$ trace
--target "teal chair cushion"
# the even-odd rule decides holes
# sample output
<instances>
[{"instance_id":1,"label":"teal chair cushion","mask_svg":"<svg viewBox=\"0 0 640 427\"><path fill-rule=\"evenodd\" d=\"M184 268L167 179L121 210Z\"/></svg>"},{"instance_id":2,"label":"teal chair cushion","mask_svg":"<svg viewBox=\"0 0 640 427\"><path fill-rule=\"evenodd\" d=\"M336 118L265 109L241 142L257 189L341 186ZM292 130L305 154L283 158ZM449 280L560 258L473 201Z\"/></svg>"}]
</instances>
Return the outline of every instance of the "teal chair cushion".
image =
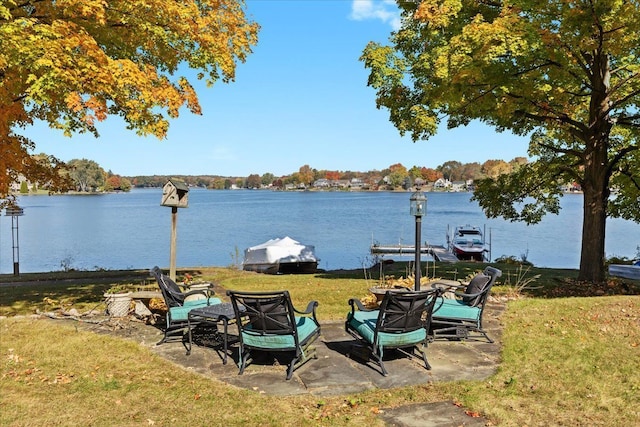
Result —
<instances>
[{"instance_id":1,"label":"teal chair cushion","mask_svg":"<svg viewBox=\"0 0 640 427\"><path fill-rule=\"evenodd\" d=\"M187 317L190 310L203 307L210 305L220 304L222 302L219 298L215 298L191 300L184 301L183 306L181 307L173 307L169 309L171 321L187 321Z\"/></svg>"},{"instance_id":2,"label":"teal chair cushion","mask_svg":"<svg viewBox=\"0 0 640 427\"><path fill-rule=\"evenodd\" d=\"M398 347L407 346L419 343L425 340L428 332L423 328L411 332L399 333L390 333L382 332L378 334L378 345L381 349L384 347ZM349 324L368 342L373 344L374 336L379 310L372 311L356 311L352 316L349 312Z\"/></svg>"},{"instance_id":3,"label":"teal chair cushion","mask_svg":"<svg viewBox=\"0 0 640 427\"><path fill-rule=\"evenodd\" d=\"M295 341L293 335L261 335L251 332L251 326L247 325L246 329L242 334L242 338L244 345L250 346L256 348L280 350L290 348L295 348ZM312 318L308 317L296 317L296 323L298 334L299 342L302 343L311 335L318 330L318 326Z\"/></svg>"},{"instance_id":4,"label":"teal chair cushion","mask_svg":"<svg viewBox=\"0 0 640 427\"><path fill-rule=\"evenodd\" d=\"M475 321L480 318L481 308L470 306L459 300L451 299L441 299L443 302L441 306L439 300L436 304L432 317L436 318L440 317Z\"/></svg>"}]
</instances>

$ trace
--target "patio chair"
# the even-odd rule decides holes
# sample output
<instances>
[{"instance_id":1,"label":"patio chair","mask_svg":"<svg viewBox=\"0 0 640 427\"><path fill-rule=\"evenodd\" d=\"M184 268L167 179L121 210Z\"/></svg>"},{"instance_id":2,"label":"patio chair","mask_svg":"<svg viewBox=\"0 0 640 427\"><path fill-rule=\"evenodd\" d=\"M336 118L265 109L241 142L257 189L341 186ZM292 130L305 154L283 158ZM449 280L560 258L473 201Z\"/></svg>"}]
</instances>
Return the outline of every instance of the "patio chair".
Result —
<instances>
[{"instance_id":1,"label":"patio chair","mask_svg":"<svg viewBox=\"0 0 640 427\"><path fill-rule=\"evenodd\" d=\"M230 298L233 306L239 331L240 356L239 365L239 375L242 375L248 364L252 362L252 351L256 350L270 353L277 352L293 352L293 357L287 367L286 379L290 380L294 371L312 358L317 358L315 347L311 345L320 335L320 326L316 318L317 301L310 301L305 311L300 311L294 308L288 291L262 292L245 292L228 290L227 294Z\"/></svg>"},{"instance_id":2,"label":"patio chair","mask_svg":"<svg viewBox=\"0 0 640 427\"><path fill-rule=\"evenodd\" d=\"M182 332L188 325L188 312L193 309L215 304L219 304L223 301L216 297L212 297L214 291L201 289L184 292L172 279L163 273L159 267L156 266L149 271L155 278L161 291L165 303L168 309L166 316L166 322L163 339L156 344L158 345L166 342L178 332ZM202 299L187 300L187 297L193 295L203 295Z\"/></svg>"},{"instance_id":3,"label":"patio chair","mask_svg":"<svg viewBox=\"0 0 640 427\"><path fill-rule=\"evenodd\" d=\"M349 300L351 311L347 316L345 327L347 332L364 344L367 361L372 359L380 366L382 375L387 377L388 373L383 362L384 353L385 349L396 349L410 357L414 357L417 349L427 370L431 369L426 354L429 327L432 311L440 291L436 289L420 291L395 291L386 293L378 309L366 309L359 299L353 298Z\"/></svg>"},{"instance_id":4,"label":"patio chair","mask_svg":"<svg viewBox=\"0 0 640 427\"><path fill-rule=\"evenodd\" d=\"M484 337L488 342L494 343L483 328L482 321L485 307L491 288L502 274L501 270L491 267L486 267L484 271L474 276L467 285L461 284L457 286L446 285L454 294L455 298L448 299L440 297L434 309L432 317L432 331L434 339L439 337L451 339L475 339ZM436 283L431 286L438 287L442 285Z\"/></svg>"}]
</instances>

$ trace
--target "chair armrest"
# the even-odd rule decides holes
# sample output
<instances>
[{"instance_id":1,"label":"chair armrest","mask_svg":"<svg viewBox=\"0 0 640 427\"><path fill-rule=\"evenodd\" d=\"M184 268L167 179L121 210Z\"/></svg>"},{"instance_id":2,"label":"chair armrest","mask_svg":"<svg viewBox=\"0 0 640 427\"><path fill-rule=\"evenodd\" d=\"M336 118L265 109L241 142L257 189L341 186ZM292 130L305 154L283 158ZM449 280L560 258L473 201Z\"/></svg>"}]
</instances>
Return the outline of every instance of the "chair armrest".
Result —
<instances>
[{"instance_id":1,"label":"chair armrest","mask_svg":"<svg viewBox=\"0 0 640 427\"><path fill-rule=\"evenodd\" d=\"M452 280L451 282L435 282L431 283L431 287L435 289L448 290L453 290L457 289L466 288L467 285L465 285L459 282L455 283L454 284Z\"/></svg>"},{"instance_id":2,"label":"chair armrest","mask_svg":"<svg viewBox=\"0 0 640 427\"><path fill-rule=\"evenodd\" d=\"M355 298L351 298L348 302L351 307L351 313L355 312L356 305L359 311L374 311L374 309L370 309L365 307L360 300L360 299Z\"/></svg>"},{"instance_id":3,"label":"chair armrest","mask_svg":"<svg viewBox=\"0 0 640 427\"><path fill-rule=\"evenodd\" d=\"M192 290L194 291L190 291L183 293L183 295L186 299L187 296L194 295L204 295L208 300L213 294L214 296L215 292L207 290Z\"/></svg>"},{"instance_id":4,"label":"chair armrest","mask_svg":"<svg viewBox=\"0 0 640 427\"><path fill-rule=\"evenodd\" d=\"M316 308L319 304L317 301L313 300L308 303L308 304L305 310L303 311L298 310L294 307L294 311L299 314L313 314L313 317L315 317L315 312Z\"/></svg>"},{"instance_id":5,"label":"chair armrest","mask_svg":"<svg viewBox=\"0 0 640 427\"><path fill-rule=\"evenodd\" d=\"M455 295L459 297L473 298L481 295L487 292L489 290L485 288L479 292L470 294L462 292L455 292Z\"/></svg>"}]
</instances>

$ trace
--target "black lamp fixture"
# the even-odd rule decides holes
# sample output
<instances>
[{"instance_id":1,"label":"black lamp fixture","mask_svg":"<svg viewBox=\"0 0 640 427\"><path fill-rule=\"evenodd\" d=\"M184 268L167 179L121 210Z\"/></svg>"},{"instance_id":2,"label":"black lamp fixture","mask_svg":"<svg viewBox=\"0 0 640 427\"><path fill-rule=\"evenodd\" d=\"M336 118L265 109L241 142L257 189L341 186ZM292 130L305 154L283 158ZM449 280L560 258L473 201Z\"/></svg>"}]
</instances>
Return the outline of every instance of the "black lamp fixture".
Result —
<instances>
[{"instance_id":1,"label":"black lamp fixture","mask_svg":"<svg viewBox=\"0 0 640 427\"><path fill-rule=\"evenodd\" d=\"M24 209L15 204L11 204L5 208L5 216L11 216L12 220L12 242L13 264L13 272L14 276L19 276L19 228L18 217L24 216Z\"/></svg>"},{"instance_id":2,"label":"black lamp fixture","mask_svg":"<svg viewBox=\"0 0 640 427\"><path fill-rule=\"evenodd\" d=\"M415 183L416 191L410 196L410 214L415 217L415 272L414 276L415 280L414 287L415 292L420 290L421 272L420 262L421 258L421 234L422 216L426 215L427 198L421 190L423 183L422 179L416 179Z\"/></svg>"}]
</instances>

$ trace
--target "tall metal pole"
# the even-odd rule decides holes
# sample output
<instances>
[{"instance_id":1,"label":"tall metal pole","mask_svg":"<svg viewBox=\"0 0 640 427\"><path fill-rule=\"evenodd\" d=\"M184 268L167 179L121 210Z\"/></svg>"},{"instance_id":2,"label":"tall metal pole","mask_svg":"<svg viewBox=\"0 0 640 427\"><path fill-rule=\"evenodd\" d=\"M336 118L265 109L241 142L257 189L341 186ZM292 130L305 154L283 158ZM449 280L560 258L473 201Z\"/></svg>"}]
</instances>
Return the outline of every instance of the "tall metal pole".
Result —
<instances>
[{"instance_id":1,"label":"tall metal pole","mask_svg":"<svg viewBox=\"0 0 640 427\"><path fill-rule=\"evenodd\" d=\"M176 281L176 251L177 229L177 207L173 206L172 209L172 226L171 233L170 256L170 276L171 280Z\"/></svg>"},{"instance_id":2,"label":"tall metal pole","mask_svg":"<svg viewBox=\"0 0 640 427\"><path fill-rule=\"evenodd\" d=\"M420 260L421 262L421 216L416 214L415 219L415 274L415 278L414 291L420 291L421 273Z\"/></svg>"},{"instance_id":3,"label":"tall metal pole","mask_svg":"<svg viewBox=\"0 0 640 427\"><path fill-rule=\"evenodd\" d=\"M13 272L14 276L19 276L19 237L18 216L12 216L12 234L13 268ZM15 224L13 223L15 219Z\"/></svg>"},{"instance_id":4,"label":"tall metal pole","mask_svg":"<svg viewBox=\"0 0 640 427\"><path fill-rule=\"evenodd\" d=\"M12 217L12 245L13 267L13 274L18 277L19 274L19 228L18 217L24 215L24 210L16 205L11 205L6 208L5 214Z\"/></svg>"}]
</instances>

